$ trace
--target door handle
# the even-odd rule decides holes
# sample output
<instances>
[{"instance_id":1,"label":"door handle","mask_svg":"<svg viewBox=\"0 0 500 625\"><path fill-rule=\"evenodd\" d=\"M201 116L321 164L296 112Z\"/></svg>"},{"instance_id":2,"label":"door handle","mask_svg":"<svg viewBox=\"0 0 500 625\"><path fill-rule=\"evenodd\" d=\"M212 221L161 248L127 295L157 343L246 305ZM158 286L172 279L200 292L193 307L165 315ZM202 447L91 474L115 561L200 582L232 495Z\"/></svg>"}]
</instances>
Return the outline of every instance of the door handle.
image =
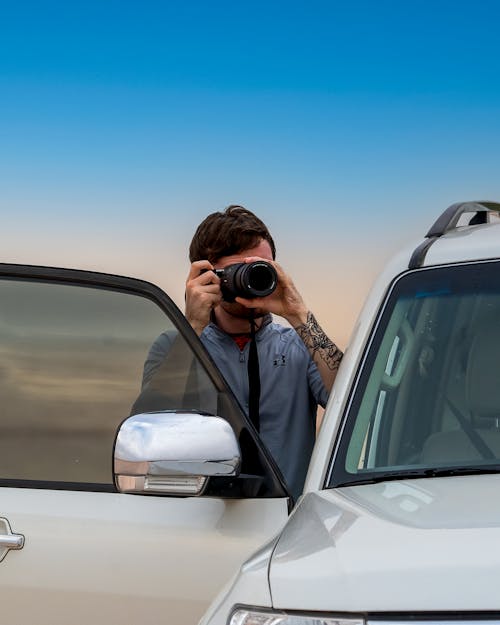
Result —
<instances>
[{"instance_id":1,"label":"door handle","mask_svg":"<svg viewBox=\"0 0 500 625\"><path fill-rule=\"evenodd\" d=\"M9 550L18 550L23 548L25 540L23 534L17 534L12 532L8 519L0 517L0 563L4 558Z\"/></svg>"},{"instance_id":2,"label":"door handle","mask_svg":"<svg viewBox=\"0 0 500 625\"><path fill-rule=\"evenodd\" d=\"M21 549L24 545L24 536L17 534L11 534L13 535L0 536L0 548L3 547L16 550Z\"/></svg>"}]
</instances>

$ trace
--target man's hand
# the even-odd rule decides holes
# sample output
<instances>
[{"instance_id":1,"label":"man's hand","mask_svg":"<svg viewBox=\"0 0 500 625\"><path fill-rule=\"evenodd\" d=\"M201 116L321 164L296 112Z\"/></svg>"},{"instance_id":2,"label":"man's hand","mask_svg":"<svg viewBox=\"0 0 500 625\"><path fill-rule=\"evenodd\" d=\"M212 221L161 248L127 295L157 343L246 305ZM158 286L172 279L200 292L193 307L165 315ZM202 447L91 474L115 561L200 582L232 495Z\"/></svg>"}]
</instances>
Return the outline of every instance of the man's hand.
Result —
<instances>
[{"instance_id":1,"label":"man's hand","mask_svg":"<svg viewBox=\"0 0 500 625\"><path fill-rule=\"evenodd\" d=\"M220 280L217 275L213 272L214 266L207 260L203 260L192 263L186 283L186 298L185 315L188 321L199 337L210 321L211 311L221 302Z\"/></svg>"},{"instance_id":2,"label":"man's hand","mask_svg":"<svg viewBox=\"0 0 500 625\"><path fill-rule=\"evenodd\" d=\"M317 366L326 389L330 392L337 373L338 368L343 355L339 349L328 337L319 325L313 314L308 309L290 277L284 271L276 262L272 261L271 263L277 271L278 283L276 290L268 297L251 299L235 298L239 303L250 308L260 308L285 318L297 332L307 348ZM254 257L244 259L246 263L264 259Z\"/></svg>"}]
</instances>

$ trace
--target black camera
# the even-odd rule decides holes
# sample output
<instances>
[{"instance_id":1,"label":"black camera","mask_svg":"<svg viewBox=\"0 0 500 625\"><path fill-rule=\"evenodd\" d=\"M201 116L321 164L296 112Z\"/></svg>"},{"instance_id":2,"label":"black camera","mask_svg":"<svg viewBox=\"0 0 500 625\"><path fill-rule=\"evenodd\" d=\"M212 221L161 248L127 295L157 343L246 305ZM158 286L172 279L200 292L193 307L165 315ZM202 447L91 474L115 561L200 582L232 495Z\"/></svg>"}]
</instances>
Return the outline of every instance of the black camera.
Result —
<instances>
[{"instance_id":1,"label":"black camera","mask_svg":"<svg viewBox=\"0 0 500 625\"><path fill-rule=\"evenodd\" d=\"M220 279L220 285L223 298L226 302L231 302L235 301L235 297L250 298L269 296L276 289L278 277L275 269L270 263L263 261L255 261L250 263L238 263L230 265L222 269L215 269L214 272Z\"/></svg>"}]
</instances>

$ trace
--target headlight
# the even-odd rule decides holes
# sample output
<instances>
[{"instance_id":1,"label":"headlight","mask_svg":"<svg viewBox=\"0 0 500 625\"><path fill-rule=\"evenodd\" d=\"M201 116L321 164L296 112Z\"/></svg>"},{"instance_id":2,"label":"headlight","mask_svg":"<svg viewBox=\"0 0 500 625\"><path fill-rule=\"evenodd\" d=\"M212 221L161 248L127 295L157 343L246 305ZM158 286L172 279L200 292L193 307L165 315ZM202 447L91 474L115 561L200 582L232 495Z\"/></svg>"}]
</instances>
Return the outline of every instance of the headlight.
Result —
<instances>
[{"instance_id":1,"label":"headlight","mask_svg":"<svg viewBox=\"0 0 500 625\"><path fill-rule=\"evenodd\" d=\"M228 625L364 625L364 620L355 618L351 619L345 618L325 617L303 614L305 615L290 614L280 611L267 611L250 608L238 608L233 612L229 621Z\"/></svg>"}]
</instances>

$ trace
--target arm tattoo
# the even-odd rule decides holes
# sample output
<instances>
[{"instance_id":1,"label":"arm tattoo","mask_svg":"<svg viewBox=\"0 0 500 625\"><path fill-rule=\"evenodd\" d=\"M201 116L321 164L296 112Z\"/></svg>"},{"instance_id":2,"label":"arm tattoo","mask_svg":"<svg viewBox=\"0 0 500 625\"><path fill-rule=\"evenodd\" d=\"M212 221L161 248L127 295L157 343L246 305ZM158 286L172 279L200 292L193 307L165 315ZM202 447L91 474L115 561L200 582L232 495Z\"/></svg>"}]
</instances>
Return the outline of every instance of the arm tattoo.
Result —
<instances>
[{"instance_id":1,"label":"arm tattoo","mask_svg":"<svg viewBox=\"0 0 500 625\"><path fill-rule=\"evenodd\" d=\"M313 314L309 311L307 315L307 319L305 323L298 326L295 329L310 352L314 360L316 353L323 360L330 370L334 371L338 368L343 355L340 349L329 339L320 326Z\"/></svg>"}]
</instances>

